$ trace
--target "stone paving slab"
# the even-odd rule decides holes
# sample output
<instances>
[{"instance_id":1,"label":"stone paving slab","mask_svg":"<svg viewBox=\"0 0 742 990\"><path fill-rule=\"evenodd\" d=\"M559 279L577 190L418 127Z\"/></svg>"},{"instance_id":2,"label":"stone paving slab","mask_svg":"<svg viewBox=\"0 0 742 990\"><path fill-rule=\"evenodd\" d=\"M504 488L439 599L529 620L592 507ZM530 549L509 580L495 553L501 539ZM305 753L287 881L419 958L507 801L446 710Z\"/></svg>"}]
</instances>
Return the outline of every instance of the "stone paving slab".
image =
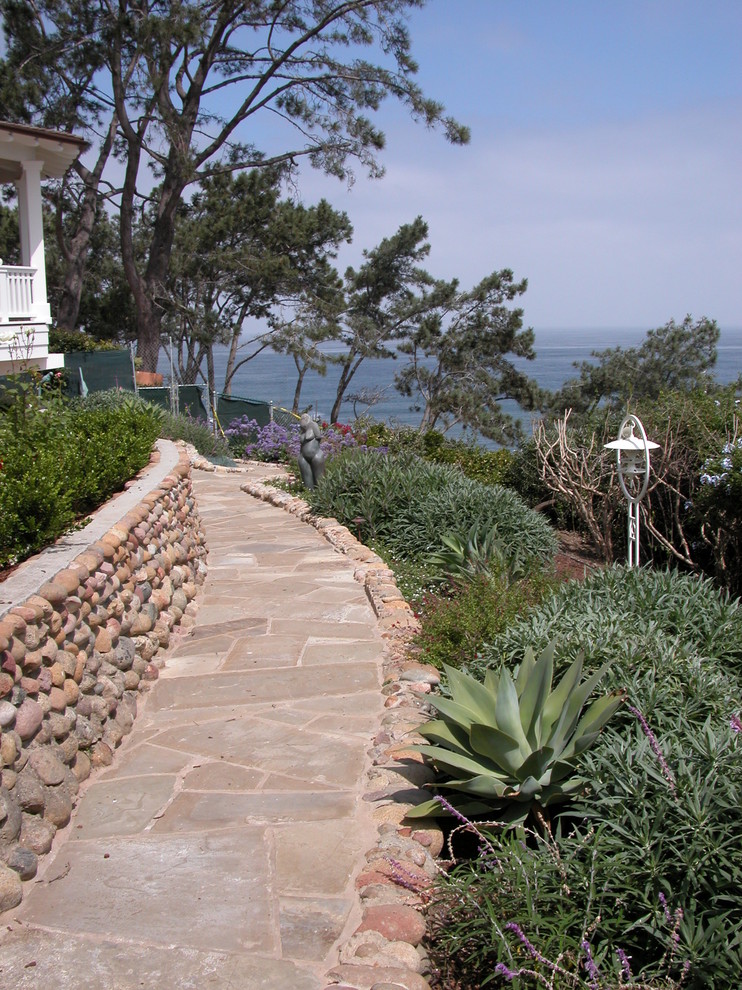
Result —
<instances>
[{"instance_id":1,"label":"stone paving slab","mask_svg":"<svg viewBox=\"0 0 742 990\"><path fill-rule=\"evenodd\" d=\"M73 988L77 990L192 990L279 990L315 990L325 982L319 981L304 967L300 968L293 962L244 953L202 952L185 943L174 947L148 944L143 940L136 943L63 934L18 926L3 941L0 953L0 986L15 990L48 990L52 988ZM294 939L296 945L313 944L313 936ZM323 946L318 946L314 956L321 954Z\"/></svg>"},{"instance_id":2,"label":"stone paving slab","mask_svg":"<svg viewBox=\"0 0 742 990\"><path fill-rule=\"evenodd\" d=\"M326 973L337 961L333 945L358 922L354 880L376 835L369 804L361 799L368 751L383 712L379 681L384 642L364 591L354 579L354 562L337 553L313 527L240 491L245 475L196 474L194 485L209 547L209 572L193 630L170 649L166 665L111 766L84 785L72 823L58 834L47 864L0 932L0 987L72 990L182 990L232 986L241 990L322 990Z\"/></svg>"}]
</instances>

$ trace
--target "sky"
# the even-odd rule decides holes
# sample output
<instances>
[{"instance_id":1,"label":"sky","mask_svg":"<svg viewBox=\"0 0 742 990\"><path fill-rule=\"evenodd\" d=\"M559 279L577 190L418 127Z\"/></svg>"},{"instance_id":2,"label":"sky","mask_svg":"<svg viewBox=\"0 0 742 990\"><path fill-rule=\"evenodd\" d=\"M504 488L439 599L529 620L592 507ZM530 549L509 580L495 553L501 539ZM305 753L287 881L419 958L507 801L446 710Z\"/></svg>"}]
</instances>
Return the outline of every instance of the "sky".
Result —
<instances>
[{"instance_id":1,"label":"sky","mask_svg":"<svg viewBox=\"0 0 742 990\"><path fill-rule=\"evenodd\" d=\"M537 328L654 328L689 314L716 319L722 328L742 328L742 2L737 0L429 0L409 15L413 53L419 64L418 81L427 95L441 101L452 116L472 129L470 145L450 147L440 132L414 124L401 105L389 98L373 120L386 132L385 177L371 181L360 171L352 188L305 166L295 192L308 205L323 197L347 212L355 230L353 244L340 253L339 268L362 261L362 253L420 214L428 222L431 246L427 267L438 278L457 278L466 289L494 270L508 268L529 284L521 300L525 324Z\"/></svg>"},{"instance_id":2,"label":"sky","mask_svg":"<svg viewBox=\"0 0 742 990\"><path fill-rule=\"evenodd\" d=\"M431 0L408 18L421 87L473 132L469 146L450 147L441 133L413 124L400 105L388 101L375 118L387 136L384 179L372 181L359 173L352 188L311 171L301 177L300 192L307 204L323 196L348 213L356 233L340 262L358 264L362 252L419 214L429 223L431 250L427 267L436 277L456 277L467 288L495 269L509 268L530 284L521 301L525 324L537 328L652 328L689 314L716 319L722 328L742 327L742 4L737 0L618 0Z\"/></svg>"}]
</instances>

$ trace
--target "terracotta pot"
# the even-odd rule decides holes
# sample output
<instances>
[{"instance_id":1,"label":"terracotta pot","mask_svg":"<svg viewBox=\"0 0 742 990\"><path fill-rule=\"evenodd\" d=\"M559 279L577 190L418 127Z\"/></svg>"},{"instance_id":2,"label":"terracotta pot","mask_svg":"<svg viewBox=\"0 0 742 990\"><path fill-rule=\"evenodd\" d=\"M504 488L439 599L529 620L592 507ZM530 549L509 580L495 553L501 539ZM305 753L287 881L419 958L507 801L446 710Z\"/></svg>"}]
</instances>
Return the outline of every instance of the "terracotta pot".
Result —
<instances>
[{"instance_id":1,"label":"terracotta pot","mask_svg":"<svg viewBox=\"0 0 742 990\"><path fill-rule=\"evenodd\" d=\"M159 373L148 372L144 371L136 371L135 374L136 380L136 384L141 387L161 387L163 384L163 375Z\"/></svg>"}]
</instances>

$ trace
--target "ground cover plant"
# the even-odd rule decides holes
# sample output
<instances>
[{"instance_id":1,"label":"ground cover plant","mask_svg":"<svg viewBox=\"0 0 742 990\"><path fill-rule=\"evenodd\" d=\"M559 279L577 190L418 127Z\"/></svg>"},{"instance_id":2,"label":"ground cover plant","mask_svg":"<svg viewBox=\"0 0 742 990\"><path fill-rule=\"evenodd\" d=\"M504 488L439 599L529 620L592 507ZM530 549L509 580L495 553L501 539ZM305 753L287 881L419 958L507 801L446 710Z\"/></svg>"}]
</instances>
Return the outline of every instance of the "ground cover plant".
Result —
<instances>
[{"instance_id":1,"label":"ground cover plant","mask_svg":"<svg viewBox=\"0 0 742 990\"><path fill-rule=\"evenodd\" d=\"M607 665L600 690L624 690L627 698L580 761L580 774L588 783L547 829L518 832L487 829L485 853L455 867L439 885L438 926L431 944L440 987L512 986L725 988L742 985L742 911L739 900L742 859L740 699L742 695L742 625L739 605L706 581L667 571L630 570L613 567L580 585L571 582L493 640L468 666L481 677L505 664L514 670L528 647L539 650L556 641L557 678L583 649L587 671Z\"/></svg>"},{"instance_id":2,"label":"ground cover plant","mask_svg":"<svg viewBox=\"0 0 742 990\"><path fill-rule=\"evenodd\" d=\"M120 488L148 462L154 441L159 433L160 413L148 404L131 399L124 403L108 407L104 404L68 403L54 392L38 392L34 382L19 382L10 391L7 403L0 416L0 568L13 565L55 540L80 519Z\"/></svg>"},{"instance_id":3,"label":"ground cover plant","mask_svg":"<svg viewBox=\"0 0 742 990\"><path fill-rule=\"evenodd\" d=\"M516 494L501 487L485 485L468 479L455 467L428 463L413 455L383 456L372 450L350 450L329 464L322 482L308 497L316 514L337 517L365 542L377 541L384 544L393 556L410 559L425 557L440 548L442 533L468 533L474 525L483 530L495 530L502 547L515 548L523 561L549 561L556 550L556 540L548 522L528 508Z\"/></svg>"},{"instance_id":4,"label":"ground cover plant","mask_svg":"<svg viewBox=\"0 0 742 990\"><path fill-rule=\"evenodd\" d=\"M554 580L548 570L534 569L517 581L510 581L507 570L496 570L454 587L431 585L429 571L425 565L417 565L414 581L405 581L406 567L397 563L395 569L398 584L408 600L412 601L421 622L421 628L413 639L412 648L419 659L441 669L445 663L456 668L466 666L474 656L519 617L525 614L551 592Z\"/></svg>"}]
</instances>

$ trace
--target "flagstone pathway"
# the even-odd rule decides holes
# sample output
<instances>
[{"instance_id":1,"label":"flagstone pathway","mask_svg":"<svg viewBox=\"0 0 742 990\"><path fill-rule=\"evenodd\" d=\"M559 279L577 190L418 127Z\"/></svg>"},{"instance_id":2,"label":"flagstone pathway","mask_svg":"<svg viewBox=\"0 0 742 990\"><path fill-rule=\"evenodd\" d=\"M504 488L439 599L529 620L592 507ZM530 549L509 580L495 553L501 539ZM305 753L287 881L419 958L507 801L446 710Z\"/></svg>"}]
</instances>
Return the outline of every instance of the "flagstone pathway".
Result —
<instances>
[{"instance_id":1,"label":"flagstone pathway","mask_svg":"<svg viewBox=\"0 0 742 990\"><path fill-rule=\"evenodd\" d=\"M354 563L333 550L317 531L277 508L255 500L239 489L245 475L194 472L194 485L209 548L208 573L192 634L177 641L112 766L86 783L71 824L57 835L52 853L20 907L4 916L0 942L0 986L15 990L155 990L212 988L322 990L337 940L358 924L353 880L377 834L361 792L369 742L379 724L383 699L379 691L382 639L362 585L353 579Z\"/></svg>"}]
</instances>

